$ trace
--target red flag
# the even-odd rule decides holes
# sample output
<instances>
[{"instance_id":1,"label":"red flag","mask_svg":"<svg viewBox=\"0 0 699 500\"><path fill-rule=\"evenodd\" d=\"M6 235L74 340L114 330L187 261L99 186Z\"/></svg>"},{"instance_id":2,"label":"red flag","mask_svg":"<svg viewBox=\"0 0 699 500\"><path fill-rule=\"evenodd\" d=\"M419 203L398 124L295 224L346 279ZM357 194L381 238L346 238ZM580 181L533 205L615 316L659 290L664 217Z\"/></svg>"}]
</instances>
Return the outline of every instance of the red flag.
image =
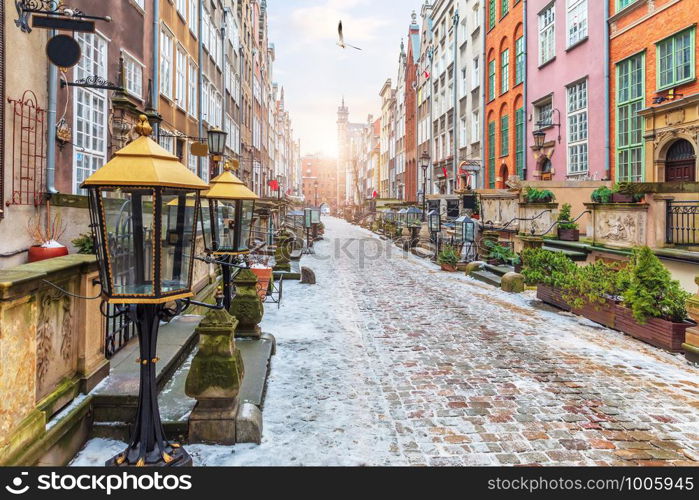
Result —
<instances>
[{"instance_id":1,"label":"red flag","mask_svg":"<svg viewBox=\"0 0 699 500\"><path fill-rule=\"evenodd\" d=\"M425 70L424 73L424 77L427 79L429 79L431 75L430 74L429 72Z\"/></svg>"},{"instance_id":2,"label":"red flag","mask_svg":"<svg viewBox=\"0 0 699 500\"><path fill-rule=\"evenodd\" d=\"M378 196L378 195L377 191L373 191L372 198L376 199Z\"/></svg>"},{"instance_id":3,"label":"red flag","mask_svg":"<svg viewBox=\"0 0 699 500\"><path fill-rule=\"evenodd\" d=\"M268 186L274 191L278 191L279 189L279 184L277 180L271 180L268 182Z\"/></svg>"},{"instance_id":4,"label":"red flag","mask_svg":"<svg viewBox=\"0 0 699 500\"><path fill-rule=\"evenodd\" d=\"M446 169L446 167L442 167L443 173L445 178L448 177L447 167Z\"/></svg>"}]
</instances>

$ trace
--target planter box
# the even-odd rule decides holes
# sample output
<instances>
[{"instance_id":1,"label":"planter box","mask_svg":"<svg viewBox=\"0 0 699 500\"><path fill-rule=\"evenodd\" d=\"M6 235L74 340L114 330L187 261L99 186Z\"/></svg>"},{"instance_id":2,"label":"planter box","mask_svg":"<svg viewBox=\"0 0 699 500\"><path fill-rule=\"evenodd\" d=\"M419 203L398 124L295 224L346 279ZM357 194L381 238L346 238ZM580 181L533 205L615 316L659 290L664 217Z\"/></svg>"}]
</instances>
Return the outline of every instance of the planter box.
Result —
<instances>
[{"instance_id":1,"label":"planter box","mask_svg":"<svg viewBox=\"0 0 699 500\"><path fill-rule=\"evenodd\" d=\"M572 309L564 300L560 290L547 285L538 285L537 290L537 297L544 302L564 310L569 311L610 328L617 330L659 348L674 352L682 352L682 345L685 341L686 330L695 325L689 322L675 323L657 318L650 318L646 324L641 325L633 317L631 310L611 300L603 304L587 304L579 309Z\"/></svg>"},{"instance_id":2,"label":"planter box","mask_svg":"<svg viewBox=\"0 0 699 500\"><path fill-rule=\"evenodd\" d=\"M682 352L682 345L685 340L686 330L694 325L688 322L680 323L675 323L657 318L650 318L646 324L641 325L633 318L631 310L618 304L616 307L616 329L654 346L674 352Z\"/></svg>"},{"instance_id":3,"label":"planter box","mask_svg":"<svg viewBox=\"0 0 699 500\"><path fill-rule=\"evenodd\" d=\"M448 264L440 264L441 269L442 271L451 272L456 272L457 270L457 266Z\"/></svg>"},{"instance_id":4,"label":"planter box","mask_svg":"<svg viewBox=\"0 0 699 500\"><path fill-rule=\"evenodd\" d=\"M560 290L548 285L540 284L537 287L537 298L548 304L552 305L561 309L565 311L571 311L571 307L566 303L562 297Z\"/></svg>"},{"instance_id":5,"label":"planter box","mask_svg":"<svg viewBox=\"0 0 699 500\"><path fill-rule=\"evenodd\" d=\"M614 203L634 203L633 195L631 195L620 193L613 193L612 195L611 202Z\"/></svg>"},{"instance_id":6,"label":"planter box","mask_svg":"<svg viewBox=\"0 0 699 500\"><path fill-rule=\"evenodd\" d=\"M580 230L576 229L562 229L558 228L558 239L561 241L566 241L575 242L579 241Z\"/></svg>"}]
</instances>

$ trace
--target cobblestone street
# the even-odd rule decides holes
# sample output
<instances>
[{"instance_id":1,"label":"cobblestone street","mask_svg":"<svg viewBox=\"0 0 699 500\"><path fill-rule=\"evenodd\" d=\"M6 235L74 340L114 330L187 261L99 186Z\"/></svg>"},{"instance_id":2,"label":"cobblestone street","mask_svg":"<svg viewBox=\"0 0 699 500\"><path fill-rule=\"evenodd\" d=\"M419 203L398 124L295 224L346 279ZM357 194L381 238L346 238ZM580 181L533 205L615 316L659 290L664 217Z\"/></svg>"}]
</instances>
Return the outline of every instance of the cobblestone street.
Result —
<instances>
[{"instance_id":1,"label":"cobblestone street","mask_svg":"<svg viewBox=\"0 0 699 500\"><path fill-rule=\"evenodd\" d=\"M326 219L326 239L316 244L316 256L304 257L303 263L317 271L319 286L288 284L281 309L268 306L263 328L278 338L264 411L265 428L262 446L187 446L199 465L509 465L522 464L567 465L695 465L699 458L699 371L689 366L681 355L671 355L619 333L541 305L532 294L510 295L457 274L442 273L435 265L407 255L368 232L336 219ZM83 453L106 444L93 441Z\"/></svg>"}]
</instances>

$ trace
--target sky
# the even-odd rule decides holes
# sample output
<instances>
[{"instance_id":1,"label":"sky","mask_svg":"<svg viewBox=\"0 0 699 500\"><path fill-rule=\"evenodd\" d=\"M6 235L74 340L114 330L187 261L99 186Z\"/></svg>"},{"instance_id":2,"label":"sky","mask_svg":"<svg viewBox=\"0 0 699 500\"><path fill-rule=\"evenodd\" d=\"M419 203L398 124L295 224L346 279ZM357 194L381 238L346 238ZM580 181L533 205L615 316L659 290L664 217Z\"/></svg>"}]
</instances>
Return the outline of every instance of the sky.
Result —
<instances>
[{"instance_id":1,"label":"sky","mask_svg":"<svg viewBox=\"0 0 699 500\"><path fill-rule=\"evenodd\" d=\"M379 118L381 108L379 93L386 79L391 78L394 85L397 78L401 38L406 42L413 8L419 16L422 0L268 0L270 42L275 45L276 59L273 70L273 78L285 89L285 105L290 112L296 138L300 138L302 155L320 153L334 158L337 153L337 110L343 96L350 112L350 121L364 123L370 113ZM337 25L342 19L345 42L361 47L361 51L349 48L343 50L337 44Z\"/></svg>"}]
</instances>

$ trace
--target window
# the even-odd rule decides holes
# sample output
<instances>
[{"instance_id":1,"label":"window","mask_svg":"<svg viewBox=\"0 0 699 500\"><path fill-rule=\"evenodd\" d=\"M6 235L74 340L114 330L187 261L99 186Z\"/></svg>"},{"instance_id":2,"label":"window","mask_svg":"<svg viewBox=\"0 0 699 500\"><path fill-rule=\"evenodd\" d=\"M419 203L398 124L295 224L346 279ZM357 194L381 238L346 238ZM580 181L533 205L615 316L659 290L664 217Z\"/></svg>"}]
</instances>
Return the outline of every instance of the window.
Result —
<instances>
[{"instance_id":1,"label":"window","mask_svg":"<svg viewBox=\"0 0 699 500\"><path fill-rule=\"evenodd\" d=\"M519 84L523 82L525 77L525 53L524 40L523 35L516 40L515 45L516 58L515 59L515 85Z\"/></svg>"},{"instance_id":2,"label":"window","mask_svg":"<svg viewBox=\"0 0 699 500\"><path fill-rule=\"evenodd\" d=\"M509 115L501 116L500 123L501 140L500 149L500 156L509 156Z\"/></svg>"},{"instance_id":3,"label":"window","mask_svg":"<svg viewBox=\"0 0 699 500\"><path fill-rule=\"evenodd\" d=\"M673 87L695 79L695 65L694 61L695 45L695 28L693 27L674 35L658 43L656 47L656 59L658 62L657 85L659 90Z\"/></svg>"},{"instance_id":4,"label":"window","mask_svg":"<svg viewBox=\"0 0 699 500\"><path fill-rule=\"evenodd\" d=\"M553 111L551 98L548 98L545 102L541 102L535 106L535 113L536 119L535 124L539 130L540 129L547 128L552 126Z\"/></svg>"},{"instance_id":5,"label":"window","mask_svg":"<svg viewBox=\"0 0 699 500\"><path fill-rule=\"evenodd\" d=\"M489 122L488 127L488 174L489 186L491 189L495 187L495 122Z\"/></svg>"},{"instance_id":6,"label":"window","mask_svg":"<svg viewBox=\"0 0 699 500\"><path fill-rule=\"evenodd\" d=\"M574 175L588 172L588 103L587 80L572 85L567 88L568 134L568 175Z\"/></svg>"},{"instance_id":7,"label":"window","mask_svg":"<svg viewBox=\"0 0 699 500\"><path fill-rule=\"evenodd\" d=\"M75 146L73 156L73 193L78 194L86 194L80 187L81 183L106 162L107 144L107 105L106 92L100 89L76 88L73 102L75 130ZM107 79L107 41L97 34L79 33L75 36L81 48L82 56L74 72L75 79L80 79L94 75Z\"/></svg>"},{"instance_id":8,"label":"window","mask_svg":"<svg viewBox=\"0 0 699 500\"><path fill-rule=\"evenodd\" d=\"M522 107L515 111L515 166L517 174L520 178L524 180L525 152L525 115L524 108Z\"/></svg>"},{"instance_id":9,"label":"window","mask_svg":"<svg viewBox=\"0 0 699 500\"><path fill-rule=\"evenodd\" d=\"M187 0L176 0L176 7L177 11L182 17L182 18L186 20L187 14L187 3L186 5ZM191 0L190 1L192 4Z\"/></svg>"},{"instance_id":10,"label":"window","mask_svg":"<svg viewBox=\"0 0 699 500\"><path fill-rule=\"evenodd\" d=\"M617 139L616 143L617 153L617 173L618 181L625 182L642 181L644 177L643 172L643 135L644 119L637 113L644 107L644 72L644 54L640 53L617 64L617 107L616 111L617 129Z\"/></svg>"},{"instance_id":11,"label":"window","mask_svg":"<svg viewBox=\"0 0 699 500\"><path fill-rule=\"evenodd\" d=\"M210 46L209 36L210 32L210 24L211 24L209 15L207 11L204 10L202 20L202 43L205 49L208 51Z\"/></svg>"},{"instance_id":12,"label":"window","mask_svg":"<svg viewBox=\"0 0 699 500\"><path fill-rule=\"evenodd\" d=\"M144 5L145 0L133 0L135 4L139 7L140 7L140 9L145 11L145 3Z\"/></svg>"},{"instance_id":13,"label":"window","mask_svg":"<svg viewBox=\"0 0 699 500\"><path fill-rule=\"evenodd\" d=\"M488 9L489 20L488 25L488 29L492 29L495 25L496 19L496 0L489 0Z\"/></svg>"},{"instance_id":14,"label":"window","mask_svg":"<svg viewBox=\"0 0 699 500\"><path fill-rule=\"evenodd\" d=\"M555 5L556 4L552 3L538 14L539 41L539 66L553 59L555 55L555 13L554 9Z\"/></svg>"},{"instance_id":15,"label":"window","mask_svg":"<svg viewBox=\"0 0 699 500\"><path fill-rule=\"evenodd\" d=\"M168 98L172 98L172 68L173 46L173 40L170 34L163 30L161 31L160 50L160 92Z\"/></svg>"},{"instance_id":16,"label":"window","mask_svg":"<svg viewBox=\"0 0 699 500\"><path fill-rule=\"evenodd\" d=\"M505 49L501 54L501 94L503 94L509 90L509 49Z\"/></svg>"},{"instance_id":17,"label":"window","mask_svg":"<svg viewBox=\"0 0 699 500\"><path fill-rule=\"evenodd\" d=\"M636 0L616 0L616 10L617 12L625 8Z\"/></svg>"},{"instance_id":18,"label":"window","mask_svg":"<svg viewBox=\"0 0 699 500\"><path fill-rule=\"evenodd\" d=\"M488 67L488 96L489 102L495 98L495 60L490 60Z\"/></svg>"},{"instance_id":19,"label":"window","mask_svg":"<svg viewBox=\"0 0 699 500\"><path fill-rule=\"evenodd\" d=\"M186 82L188 62L187 56L182 47L178 46L177 49L176 70L175 89L175 99L177 103L182 109L186 109Z\"/></svg>"},{"instance_id":20,"label":"window","mask_svg":"<svg viewBox=\"0 0 699 500\"><path fill-rule=\"evenodd\" d=\"M189 63L188 96L188 110L190 115L195 116L198 111L198 70L196 65L192 59Z\"/></svg>"},{"instance_id":21,"label":"window","mask_svg":"<svg viewBox=\"0 0 699 500\"><path fill-rule=\"evenodd\" d=\"M480 125L479 112L475 110L472 114L471 135L472 143L476 143L476 142L480 141Z\"/></svg>"},{"instance_id":22,"label":"window","mask_svg":"<svg viewBox=\"0 0 699 500\"><path fill-rule=\"evenodd\" d=\"M467 130L467 122L465 118L461 118L460 121L460 143L459 147L462 148L466 147L468 143L467 142L468 135Z\"/></svg>"},{"instance_id":23,"label":"window","mask_svg":"<svg viewBox=\"0 0 699 500\"><path fill-rule=\"evenodd\" d=\"M510 0L501 0L501 17L503 17L508 13L509 9L509 4Z\"/></svg>"},{"instance_id":24,"label":"window","mask_svg":"<svg viewBox=\"0 0 699 500\"><path fill-rule=\"evenodd\" d=\"M140 99L143 97L143 65L129 54L122 52L124 68L124 77L126 84L126 90L132 95Z\"/></svg>"},{"instance_id":25,"label":"window","mask_svg":"<svg viewBox=\"0 0 699 500\"><path fill-rule=\"evenodd\" d=\"M480 79L479 58L477 57L472 60L472 71L471 76L472 80L471 89L474 90L480 86Z\"/></svg>"},{"instance_id":26,"label":"window","mask_svg":"<svg viewBox=\"0 0 699 500\"><path fill-rule=\"evenodd\" d=\"M163 129L160 135L159 140L159 145L169 152L175 155L175 142L174 137L171 132Z\"/></svg>"},{"instance_id":27,"label":"window","mask_svg":"<svg viewBox=\"0 0 699 500\"><path fill-rule=\"evenodd\" d=\"M193 0L189 0L189 14L188 23L190 31L197 36L198 32L199 6L199 2Z\"/></svg>"},{"instance_id":28,"label":"window","mask_svg":"<svg viewBox=\"0 0 699 500\"><path fill-rule=\"evenodd\" d=\"M202 109L201 111L202 115L202 119L208 121L209 113L209 85L208 81L204 78L201 89L202 95Z\"/></svg>"},{"instance_id":29,"label":"window","mask_svg":"<svg viewBox=\"0 0 699 500\"><path fill-rule=\"evenodd\" d=\"M215 86L211 83L209 89L208 94L209 98L208 103L208 121L210 125L216 126L217 122L216 105L216 93Z\"/></svg>"},{"instance_id":30,"label":"window","mask_svg":"<svg viewBox=\"0 0 699 500\"><path fill-rule=\"evenodd\" d=\"M588 37L588 0L568 0L567 19L567 29L568 37L567 46L570 47Z\"/></svg>"},{"instance_id":31,"label":"window","mask_svg":"<svg viewBox=\"0 0 699 500\"><path fill-rule=\"evenodd\" d=\"M196 174L198 169L198 157L192 154L191 151L191 145L194 143L190 143L189 150L188 160L187 165L190 171L191 171Z\"/></svg>"}]
</instances>

